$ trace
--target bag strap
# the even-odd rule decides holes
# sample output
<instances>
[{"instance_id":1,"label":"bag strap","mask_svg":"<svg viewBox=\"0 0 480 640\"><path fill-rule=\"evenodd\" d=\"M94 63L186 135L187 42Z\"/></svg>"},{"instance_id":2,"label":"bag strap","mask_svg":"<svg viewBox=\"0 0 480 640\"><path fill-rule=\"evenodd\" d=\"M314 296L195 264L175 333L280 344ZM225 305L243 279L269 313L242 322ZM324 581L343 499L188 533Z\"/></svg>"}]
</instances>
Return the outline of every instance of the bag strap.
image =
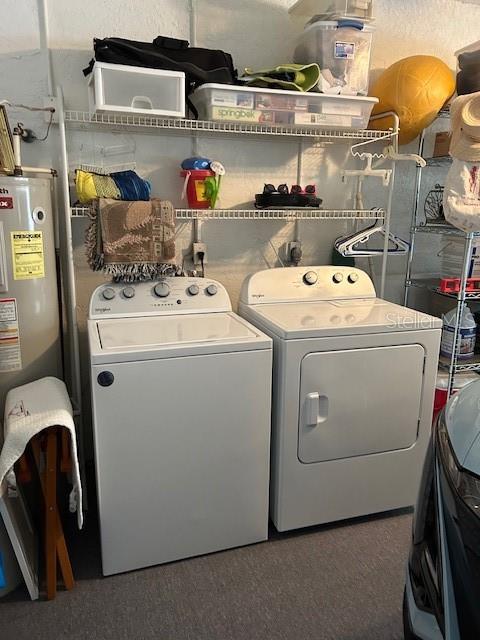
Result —
<instances>
[{"instance_id":1,"label":"bag strap","mask_svg":"<svg viewBox=\"0 0 480 640\"><path fill-rule=\"evenodd\" d=\"M95 62L95 58L92 58L89 63L87 67L83 69L83 74L85 77L89 75L93 70Z\"/></svg>"}]
</instances>

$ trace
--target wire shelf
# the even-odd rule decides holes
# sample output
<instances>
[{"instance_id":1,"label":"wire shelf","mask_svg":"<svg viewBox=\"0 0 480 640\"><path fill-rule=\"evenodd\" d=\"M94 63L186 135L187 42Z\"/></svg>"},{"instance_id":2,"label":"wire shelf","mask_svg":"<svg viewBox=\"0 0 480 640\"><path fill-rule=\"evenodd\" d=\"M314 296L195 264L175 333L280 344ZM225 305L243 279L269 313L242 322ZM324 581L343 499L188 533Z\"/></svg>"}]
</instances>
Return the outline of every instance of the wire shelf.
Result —
<instances>
[{"instance_id":1,"label":"wire shelf","mask_svg":"<svg viewBox=\"0 0 480 640\"><path fill-rule=\"evenodd\" d=\"M455 373L470 372L480 371L480 355L476 355L472 358L467 360L458 360L454 365L454 369ZM439 361L439 367L445 370L449 370L451 365L450 359L444 356L440 356Z\"/></svg>"},{"instance_id":2,"label":"wire shelf","mask_svg":"<svg viewBox=\"0 0 480 640\"><path fill-rule=\"evenodd\" d=\"M176 220L182 221L189 220L323 220L384 219L385 213L383 209L367 210L336 210L314 209L220 209L176 209ZM88 217L88 207L71 207L71 214L73 218Z\"/></svg>"},{"instance_id":3,"label":"wire shelf","mask_svg":"<svg viewBox=\"0 0 480 640\"><path fill-rule=\"evenodd\" d=\"M455 300L458 300L458 293L442 292L437 283L440 278L435 279L429 278L415 278L405 282L407 287L413 287L425 289L435 294ZM480 300L480 291L472 292L465 291L465 300L470 301Z\"/></svg>"},{"instance_id":4,"label":"wire shelf","mask_svg":"<svg viewBox=\"0 0 480 640\"><path fill-rule=\"evenodd\" d=\"M337 140L345 139L352 140L389 140L396 134L391 130L384 131L376 130L332 130L311 126L304 126L276 125L256 123L239 123L170 118L160 118L130 115L91 113L86 111L65 111L65 121L68 126L84 128L97 127L168 130L174 132L194 133L198 132L209 133L277 136L304 137L316 139Z\"/></svg>"},{"instance_id":5,"label":"wire shelf","mask_svg":"<svg viewBox=\"0 0 480 640\"><path fill-rule=\"evenodd\" d=\"M467 234L461 230L454 227L445 222L446 223L428 223L424 225L420 225L413 227L413 233L427 233L448 235L466 238ZM474 237L480 237L480 232L473 232Z\"/></svg>"},{"instance_id":6,"label":"wire shelf","mask_svg":"<svg viewBox=\"0 0 480 640\"><path fill-rule=\"evenodd\" d=\"M427 158L425 159L428 167L438 167L449 166L453 163L453 158L450 156L439 156L437 157L433 157Z\"/></svg>"}]
</instances>

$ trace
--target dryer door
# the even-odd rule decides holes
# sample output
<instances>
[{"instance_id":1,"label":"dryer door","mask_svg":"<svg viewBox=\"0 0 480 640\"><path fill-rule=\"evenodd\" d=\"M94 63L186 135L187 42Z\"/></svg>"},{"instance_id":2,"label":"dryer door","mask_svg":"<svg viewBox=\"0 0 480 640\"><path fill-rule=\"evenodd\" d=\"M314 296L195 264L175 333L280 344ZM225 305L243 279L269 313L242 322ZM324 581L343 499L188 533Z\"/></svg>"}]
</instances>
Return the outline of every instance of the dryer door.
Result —
<instances>
[{"instance_id":1,"label":"dryer door","mask_svg":"<svg viewBox=\"0 0 480 640\"><path fill-rule=\"evenodd\" d=\"M414 444L417 438L421 401L425 352L420 344L312 353L304 357L301 366L298 456L302 463L312 463L366 455L408 448Z\"/></svg>"}]
</instances>

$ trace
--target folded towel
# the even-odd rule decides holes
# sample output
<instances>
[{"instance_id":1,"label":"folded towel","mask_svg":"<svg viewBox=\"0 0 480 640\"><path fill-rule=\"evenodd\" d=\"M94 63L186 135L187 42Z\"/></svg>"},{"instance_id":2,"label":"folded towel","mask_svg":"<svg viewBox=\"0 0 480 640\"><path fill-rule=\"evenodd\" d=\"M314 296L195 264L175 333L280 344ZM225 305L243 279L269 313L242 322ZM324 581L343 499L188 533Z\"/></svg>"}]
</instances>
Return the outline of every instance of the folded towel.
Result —
<instances>
[{"instance_id":1,"label":"folded towel","mask_svg":"<svg viewBox=\"0 0 480 640\"><path fill-rule=\"evenodd\" d=\"M150 200L151 186L149 182L141 178L132 170L128 170L126 171L111 173L111 177L115 183L120 193L120 198L118 199L131 201L146 200L144 201Z\"/></svg>"},{"instance_id":2,"label":"folded towel","mask_svg":"<svg viewBox=\"0 0 480 640\"><path fill-rule=\"evenodd\" d=\"M94 271L101 270L105 273L112 275L114 280L130 282L157 278L163 275L175 275L177 270L175 264L175 219L174 208L170 202L155 198L150 201L142 201L128 202L109 199L99 199L93 202L89 214L91 222L86 232L87 261Z\"/></svg>"},{"instance_id":3,"label":"folded towel","mask_svg":"<svg viewBox=\"0 0 480 640\"><path fill-rule=\"evenodd\" d=\"M119 200L126 200L131 201L142 200L146 201L150 199L151 186L149 182L141 178L136 172L131 170L113 173L109 175L104 175L77 169L75 173L75 183L78 200L83 204L87 204L96 198L109 198Z\"/></svg>"},{"instance_id":4,"label":"folded towel","mask_svg":"<svg viewBox=\"0 0 480 640\"><path fill-rule=\"evenodd\" d=\"M317 63L303 64L288 63L279 65L274 68L255 71L246 67L244 75L240 78L240 82L244 82L249 86L275 88L293 91L309 91L314 89L318 83L320 78L320 68Z\"/></svg>"},{"instance_id":5,"label":"folded towel","mask_svg":"<svg viewBox=\"0 0 480 640\"><path fill-rule=\"evenodd\" d=\"M17 485L14 472L14 465L23 454L30 440L46 428L53 426L60 426L70 431L71 456L73 465L72 472L72 478L73 488L70 494L69 508L71 512L77 512L78 527L82 529L83 523L82 500L82 490L77 453L76 434L71 403L64 383L59 379L52 377L46 377L34 382L15 388L8 392L5 405L4 440L0 455L0 485L7 476L8 484L13 487Z\"/></svg>"},{"instance_id":6,"label":"folded towel","mask_svg":"<svg viewBox=\"0 0 480 640\"><path fill-rule=\"evenodd\" d=\"M96 193L96 197L109 198L115 199L119 200L122 199L121 193L118 187L112 177L107 175L92 174L93 181L95 186Z\"/></svg>"}]
</instances>

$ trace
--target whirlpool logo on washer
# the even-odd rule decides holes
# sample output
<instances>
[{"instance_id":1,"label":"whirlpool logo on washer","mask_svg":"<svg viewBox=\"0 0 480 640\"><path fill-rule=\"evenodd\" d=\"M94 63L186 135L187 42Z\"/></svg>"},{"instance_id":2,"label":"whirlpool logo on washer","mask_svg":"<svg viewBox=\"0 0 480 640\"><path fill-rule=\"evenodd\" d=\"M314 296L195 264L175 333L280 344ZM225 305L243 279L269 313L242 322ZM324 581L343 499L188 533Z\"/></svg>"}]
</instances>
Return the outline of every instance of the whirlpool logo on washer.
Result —
<instances>
[{"instance_id":1,"label":"whirlpool logo on washer","mask_svg":"<svg viewBox=\"0 0 480 640\"><path fill-rule=\"evenodd\" d=\"M265 297L265 294L252 294L252 298L260 299Z\"/></svg>"},{"instance_id":2,"label":"whirlpool logo on washer","mask_svg":"<svg viewBox=\"0 0 480 640\"><path fill-rule=\"evenodd\" d=\"M111 311L111 307L98 307L94 309L95 314L96 313L106 313Z\"/></svg>"}]
</instances>

